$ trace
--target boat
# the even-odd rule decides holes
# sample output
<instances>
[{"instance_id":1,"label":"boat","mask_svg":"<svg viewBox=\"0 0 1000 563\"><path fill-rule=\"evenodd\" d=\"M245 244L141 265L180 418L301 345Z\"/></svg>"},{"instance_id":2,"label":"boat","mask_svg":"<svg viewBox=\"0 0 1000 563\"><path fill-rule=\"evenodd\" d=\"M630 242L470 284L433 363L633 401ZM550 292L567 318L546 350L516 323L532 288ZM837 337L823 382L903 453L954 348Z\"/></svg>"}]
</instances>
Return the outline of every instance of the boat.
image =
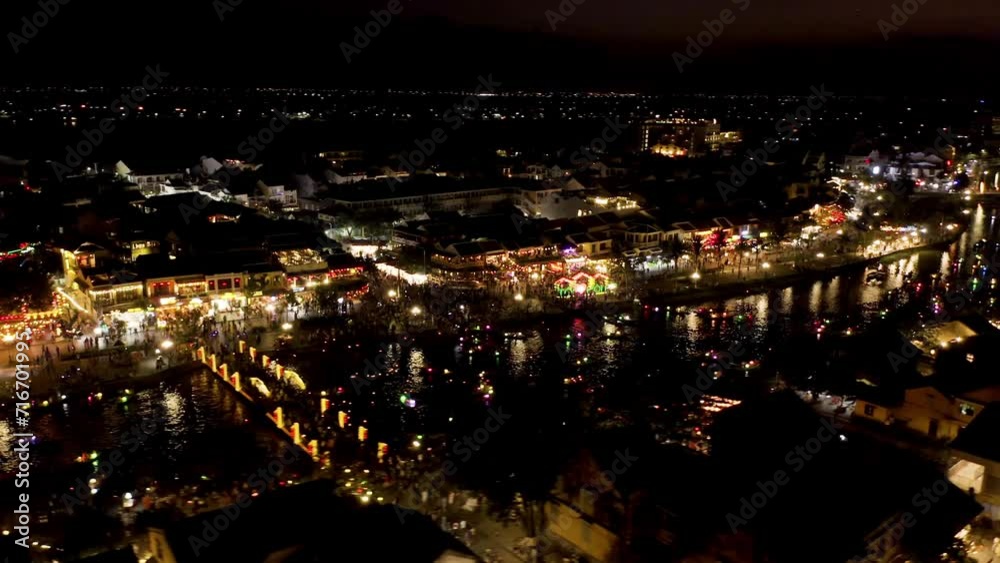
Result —
<instances>
[{"instance_id":1,"label":"boat","mask_svg":"<svg viewBox=\"0 0 1000 563\"><path fill-rule=\"evenodd\" d=\"M270 398L271 394L269 390L261 379L254 377L250 377L249 381L256 391L266 398Z\"/></svg>"},{"instance_id":2,"label":"boat","mask_svg":"<svg viewBox=\"0 0 1000 563\"><path fill-rule=\"evenodd\" d=\"M889 277L887 272L883 270L874 270L876 271L869 272L866 276L866 282L871 283L881 283L886 281Z\"/></svg>"},{"instance_id":3,"label":"boat","mask_svg":"<svg viewBox=\"0 0 1000 563\"><path fill-rule=\"evenodd\" d=\"M724 319L730 316L729 312L723 309L700 308L695 313L698 317L713 319Z\"/></svg>"},{"instance_id":4,"label":"boat","mask_svg":"<svg viewBox=\"0 0 1000 563\"><path fill-rule=\"evenodd\" d=\"M304 382L297 372L289 370L287 370L283 373L285 378L291 386L300 391L303 391L307 388Z\"/></svg>"}]
</instances>

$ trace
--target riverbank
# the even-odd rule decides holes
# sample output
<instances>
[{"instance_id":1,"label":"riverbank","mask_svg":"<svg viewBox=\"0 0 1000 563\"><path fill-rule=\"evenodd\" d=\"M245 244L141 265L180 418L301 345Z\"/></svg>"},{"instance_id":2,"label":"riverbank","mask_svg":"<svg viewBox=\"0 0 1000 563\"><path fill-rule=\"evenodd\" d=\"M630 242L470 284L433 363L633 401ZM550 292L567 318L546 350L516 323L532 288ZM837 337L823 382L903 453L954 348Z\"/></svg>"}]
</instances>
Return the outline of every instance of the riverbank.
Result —
<instances>
[{"instance_id":1,"label":"riverbank","mask_svg":"<svg viewBox=\"0 0 1000 563\"><path fill-rule=\"evenodd\" d=\"M814 268L806 268L751 278L726 281L705 288L675 293L653 292L646 300L657 305L684 305L699 301L730 298L745 294L757 293L832 278L849 271L862 270L883 262L895 260L918 252L942 248L954 243L959 238L956 236L947 240L893 252L888 254L870 258L858 258L830 265L822 269Z\"/></svg>"},{"instance_id":2,"label":"riverbank","mask_svg":"<svg viewBox=\"0 0 1000 563\"><path fill-rule=\"evenodd\" d=\"M829 279L850 271L862 270L883 262L889 262L926 250L943 249L957 241L964 231L964 227L944 240L900 250L874 257L847 256L831 257L822 263L815 261L800 269L780 268L745 273L743 277L730 274L722 274L720 281L711 280L713 274L707 272L698 283L701 287L688 287L671 291L657 288L652 282L644 295L638 299L640 303L656 306L694 305L704 301L721 300ZM568 313L592 311L616 311L622 313L634 312L637 302L633 299L616 299L603 296L564 307L549 307L539 312L529 313L527 309L512 318L525 321L557 317ZM675 276L674 281L681 279Z\"/></svg>"}]
</instances>

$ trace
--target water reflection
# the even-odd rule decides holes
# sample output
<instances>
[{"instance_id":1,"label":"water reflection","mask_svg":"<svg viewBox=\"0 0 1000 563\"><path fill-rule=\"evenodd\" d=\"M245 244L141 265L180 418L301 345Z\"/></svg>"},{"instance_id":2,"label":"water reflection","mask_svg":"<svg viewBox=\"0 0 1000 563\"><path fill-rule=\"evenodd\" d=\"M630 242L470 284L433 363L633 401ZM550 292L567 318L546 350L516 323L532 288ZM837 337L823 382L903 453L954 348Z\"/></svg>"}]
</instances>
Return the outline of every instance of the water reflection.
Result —
<instances>
[{"instance_id":1,"label":"water reflection","mask_svg":"<svg viewBox=\"0 0 1000 563\"><path fill-rule=\"evenodd\" d=\"M156 467L155 474L165 478L184 473L185 467L194 461L199 466L211 467L215 465L237 472L242 468L248 471L266 459L266 452L278 446L277 435L261 426L246 424L252 415L248 407L220 385L216 377L205 371L185 379L162 383L157 387L133 392L125 403L111 399L110 394L103 399L68 403L58 410L33 411L32 428L36 441L32 464L52 470L70 466L84 452L105 452L122 447L122 436L143 421L156 421L156 430L146 442L128 455L131 462ZM0 451L0 469L9 472L15 470L17 461L8 448ZM8 421L0 421L0 438L12 443L12 430Z\"/></svg>"}]
</instances>

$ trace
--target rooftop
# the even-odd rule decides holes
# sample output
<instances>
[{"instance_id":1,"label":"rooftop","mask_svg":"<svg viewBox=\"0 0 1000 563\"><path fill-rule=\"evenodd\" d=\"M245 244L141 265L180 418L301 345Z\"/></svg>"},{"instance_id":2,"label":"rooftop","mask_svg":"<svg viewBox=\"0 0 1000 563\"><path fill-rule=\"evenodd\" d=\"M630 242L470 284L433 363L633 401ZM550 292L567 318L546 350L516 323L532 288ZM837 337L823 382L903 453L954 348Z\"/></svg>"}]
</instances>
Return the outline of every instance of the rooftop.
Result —
<instances>
[{"instance_id":1,"label":"rooftop","mask_svg":"<svg viewBox=\"0 0 1000 563\"><path fill-rule=\"evenodd\" d=\"M161 525L177 563L190 563L204 561L237 561L241 563L262 563L275 560L294 561L402 561L425 563L440 561L445 554L457 556L452 561L473 563L479 561L465 546L426 517L394 506L359 507L355 502L334 495L335 484L328 480L318 480L265 494L257 498L235 518L226 517L223 509ZM201 537L206 523L216 517L226 518L230 525L215 540L195 554L190 537Z\"/></svg>"}]
</instances>

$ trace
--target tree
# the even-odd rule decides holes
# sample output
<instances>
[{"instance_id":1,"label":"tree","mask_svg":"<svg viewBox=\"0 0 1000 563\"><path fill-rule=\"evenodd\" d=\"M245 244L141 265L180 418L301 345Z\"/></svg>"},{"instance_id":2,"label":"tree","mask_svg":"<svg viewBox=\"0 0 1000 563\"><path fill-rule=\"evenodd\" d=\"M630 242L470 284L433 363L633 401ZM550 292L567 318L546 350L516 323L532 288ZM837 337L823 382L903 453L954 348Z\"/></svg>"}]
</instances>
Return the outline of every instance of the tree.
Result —
<instances>
[{"instance_id":1,"label":"tree","mask_svg":"<svg viewBox=\"0 0 1000 563\"><path fill-rule=\"evenodd\" d=\"M711 233L710 238L711 243L716 247L717 259L721 261L722 254L725 247L726 235L725 231L722 229L717 229Z\"/></svg>"},{"instance_id":2,"label":"tree","mask_svg":"<svg viewBox=\"0 0 1000 563\"><path fill-rule=\"evenodd\" d=\"M748 241L741 235L737 243L735 248L738 255L737 257L738 261L738 275L742 270L742 265L743 255L747 250L750 246Z\"/></svg>"},{"instance_id":3,"label":"tree","mask_svg":"<svg viewBox=\"0 0 1000 563\"><path fill-rule=\"evenodd\" d=\"M315 289L315 304L321 316L337 315L341 313L342 302L337 299L343 299L343 290L338 287L327 285L321 285Z\"/></svg>"},{"instance_id":4,"label":"tree","mask_svg":"<svg viewBox=\"0 0 1000 563\"><path fill-rule=\"evenodd\" d=\"M563 424L564 413L551 405L555 399L550 395L558 391L559 385L530 387L525 384L512 384L512 388L499 391L500 396L508 397L501 407L501 411L509 414L510 418L469 461L469 471L460 470L459 476L464 478L474 487L484 491L489 499L494 512L504 515L521 502L521 521L526 537L537 538L544 530L544 503L548 500L568 456L566 449L571 440L571 434Z\"/></svg>"},{"instance_id":5,"label":"tree","mask_svg":"<svg viewBox=\"0 0 1000 563\"><path fill-rule=\"evenodd\" d=\"M52 286L50 278L40 265L32 261L26 261L16 266L9 266L0 271L0 313L15 313L28 310L37 311L43 311L51 309L52 303Z\"/></svg>"},{"instance_id":6,"label":"tree","mask_svg":"<svg viewBox=\"0 0 1000 563\"><path fill-rule=\"evenodd\" d=\"M700 237L696 235L692 235L692 248L696 263L696 270L701 270L701 264L700 259L703 246L703 241Z\"/></svg>"},{"instance_id":7,"label":"tree","mask_svg":"<svg viewBox=\"0 0 1000 563\"><path fill-rule=\"evenodd\" d=\"M678 235L674 235L670 240L670 254L674 262L674 268L676 269L680 259L683 255L685 249L685 245Z\"/></svg>"},{"instance_id":8,"label":"tree","mask_svg":"<svg viewBox=\"0 0 1000 563\"><path fill-rule=\"evenodd\" d=\"M782 218L778 218L773 224L771 228L771 239L774 245L780 250L781 243L787 239L788 233L788 225Z\"/></svg>"}]
</instances>

